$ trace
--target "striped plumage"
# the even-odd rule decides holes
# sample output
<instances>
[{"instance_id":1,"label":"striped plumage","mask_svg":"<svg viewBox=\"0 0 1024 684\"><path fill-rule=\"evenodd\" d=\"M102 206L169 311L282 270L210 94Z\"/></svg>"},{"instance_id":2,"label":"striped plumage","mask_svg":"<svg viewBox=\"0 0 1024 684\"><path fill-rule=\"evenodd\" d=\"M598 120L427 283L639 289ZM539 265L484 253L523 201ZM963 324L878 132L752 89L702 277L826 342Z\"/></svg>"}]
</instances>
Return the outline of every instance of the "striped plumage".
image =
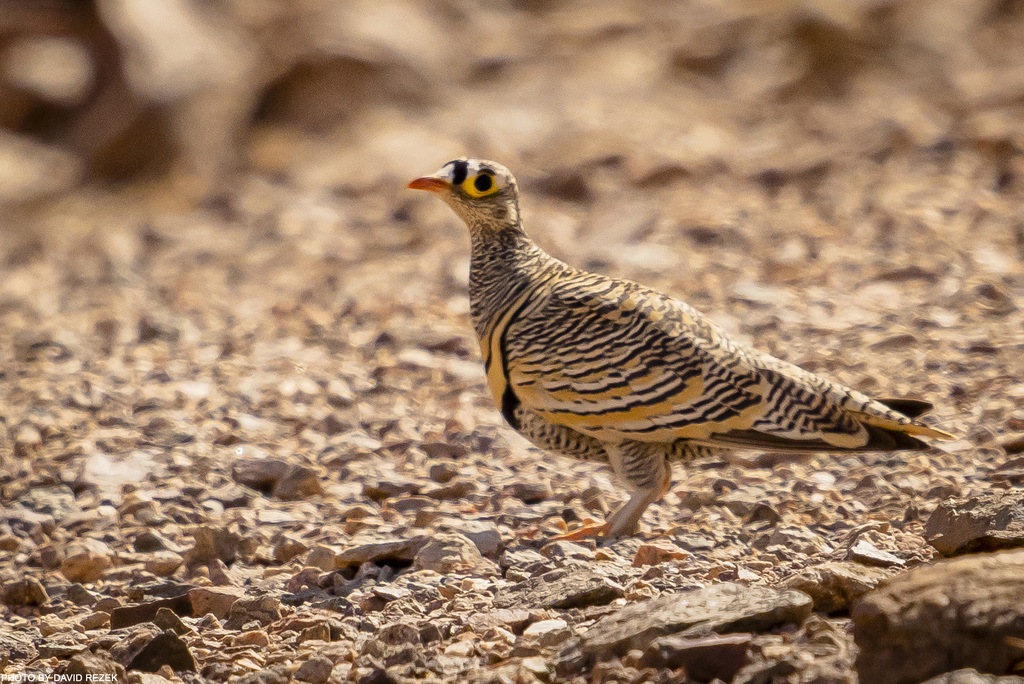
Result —
<instances>
[{"instance_id":1,"label":"striped plumage","mask_svg":"<svg viewBox=\"0 0 1024 684\"><path fill-rule=\"evenodd\" d=\"M634 491L632 498L610 518L603 531L611 536L632 533L646 507L664 493L670 482L669 461L711 449L746 448L793 451L880 451L927 448L918 437L947 438L951 435L914 420L931 407L925 402L909 399L878 401L769 355L738 346L722 330L689 305L641 285L577 269L545 253L524 232L519 213L517 184L508 169L494 162L462 159L447 163L437 174L412 181L410 187L434 191L468 224L472 242L470 281L471 315L480 343L490 389L507 422L539 447L574 457L606 459Z\"/></svg>"}]
</instances>

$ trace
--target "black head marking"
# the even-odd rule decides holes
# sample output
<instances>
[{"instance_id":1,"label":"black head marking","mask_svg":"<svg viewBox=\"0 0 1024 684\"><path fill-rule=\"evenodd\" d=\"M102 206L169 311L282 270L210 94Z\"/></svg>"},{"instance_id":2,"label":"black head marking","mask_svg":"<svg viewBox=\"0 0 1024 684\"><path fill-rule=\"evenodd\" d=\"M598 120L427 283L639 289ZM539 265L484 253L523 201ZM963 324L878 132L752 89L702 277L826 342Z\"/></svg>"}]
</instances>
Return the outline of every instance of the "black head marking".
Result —
<instances>
[{"instance_id":1,"label":"black head marking","mask_svg":"<svg viewBox=\"0 0 1024 684\"><path fill-rule=\"evenodd\" d=\"M466 179L468 171L468 162L464 160L457 160L450 163L453 165L452 182L455 185L459 185Z\"/></svg>"}]
</instances>

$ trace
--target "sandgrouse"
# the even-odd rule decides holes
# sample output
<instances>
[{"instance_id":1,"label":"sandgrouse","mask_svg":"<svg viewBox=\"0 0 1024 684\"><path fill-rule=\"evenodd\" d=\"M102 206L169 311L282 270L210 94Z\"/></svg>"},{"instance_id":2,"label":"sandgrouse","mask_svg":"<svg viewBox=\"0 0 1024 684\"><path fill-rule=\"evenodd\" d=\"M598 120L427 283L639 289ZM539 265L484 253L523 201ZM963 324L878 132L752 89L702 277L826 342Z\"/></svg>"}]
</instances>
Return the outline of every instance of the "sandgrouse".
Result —
<instances>
[{"instance_id":1,"label":"sandgrouse","mask_svg":"<svg viewBox=\"0 0 1024 684\"><path fill-rule=\"evenodd\" d=\"M740 346L691 306L642 285L581 270L550 256L534 243L522 228L517 182L507 168L495 162L463 158L449 162L433 175L414 179L408 187L436 193L468 226L472 240L469 290L472 321L480 343L489 388L506 421L541 449L579 458L606 460L633 491L631 498L598 527L587 528L586 533L615 537L634 533L645 509L666 492L671 480L670 463L721 448L796 451L890 451L928 448L918 437L951 438L948 433L915 421L932 406L916 399L876 400L767 354Z\"/></svg>"}]
</instances>

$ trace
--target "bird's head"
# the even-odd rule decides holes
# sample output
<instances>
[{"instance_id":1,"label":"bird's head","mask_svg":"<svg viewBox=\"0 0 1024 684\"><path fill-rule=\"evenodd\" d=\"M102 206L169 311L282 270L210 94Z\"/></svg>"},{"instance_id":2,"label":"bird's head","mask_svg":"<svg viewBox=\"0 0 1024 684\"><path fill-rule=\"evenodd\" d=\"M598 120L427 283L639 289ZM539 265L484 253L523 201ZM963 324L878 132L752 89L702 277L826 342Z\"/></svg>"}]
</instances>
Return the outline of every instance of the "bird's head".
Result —
<instances>
[{"instance_id":1,"label":"bird's head","mask_svg":"<svg viewBox=\"0 0 1024 684\"><path fill-rule=\"evenodd\" d=\"M503 228L517 226L519 221L518 188L514 177L505 166L491 161L461 158L447 163L432 175L418 178L409 183L408 188L433 192L452 208L472 230L499 230Z\"/></svg>"}]
</instances>

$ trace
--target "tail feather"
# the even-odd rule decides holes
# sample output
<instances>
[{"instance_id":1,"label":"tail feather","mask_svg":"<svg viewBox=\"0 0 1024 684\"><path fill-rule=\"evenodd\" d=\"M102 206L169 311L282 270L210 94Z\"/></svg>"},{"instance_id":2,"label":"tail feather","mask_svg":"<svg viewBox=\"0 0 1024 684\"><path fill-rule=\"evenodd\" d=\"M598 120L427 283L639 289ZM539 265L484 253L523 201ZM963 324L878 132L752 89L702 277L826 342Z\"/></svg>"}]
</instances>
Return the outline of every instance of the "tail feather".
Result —
<instances>
[{"instance_id":1,"label":"tail feather","mask_svg":"<svg viewBox=\"0 0 1024 684\"><path fill-rule=\"evenodd\" d=\"M861 450L868 451L913 450L920 450L930 448L929 444L920 440L903 430L884 427L876 425L863 424L869 435L869 440ZM912 427L903 425L899 427Z\"/></svg>"}]
</instances>

